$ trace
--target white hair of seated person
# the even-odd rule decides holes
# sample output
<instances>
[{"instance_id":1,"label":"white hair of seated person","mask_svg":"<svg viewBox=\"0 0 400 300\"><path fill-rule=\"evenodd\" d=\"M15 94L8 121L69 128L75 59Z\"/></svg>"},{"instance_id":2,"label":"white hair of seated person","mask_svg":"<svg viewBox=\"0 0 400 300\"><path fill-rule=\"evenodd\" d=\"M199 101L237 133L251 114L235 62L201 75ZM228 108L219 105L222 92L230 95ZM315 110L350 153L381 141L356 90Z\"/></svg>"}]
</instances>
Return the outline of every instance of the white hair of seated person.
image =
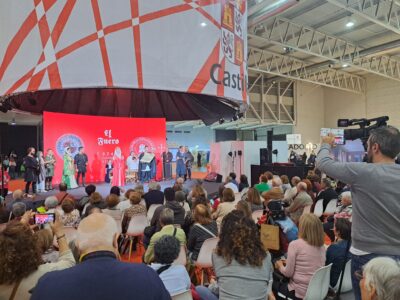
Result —
<instances>
[{"instance_id":1,"label":"white hair of seated person","mask_svg":"<svg viewBox=\"0 0 400 300\"><path fill-rule=\"evenodd\" d=\"M297 185L297 189L299 192L302 191L307 191L307 184L303 182L299 182Z\"/></svg>"},{"instance_id":2,"label":"white hair of seated person","mask_svg":"<svg viewBox=\"0 0 400 300\"><path fill-rule=\"evenodd\" d=\"M118 230L117 225L114 219L110 216L106 214L98 213L93 213L87 217L82 220L79 225L77 231L77 237L75 241L77 247L78 247L81 254L85 254L91 252L105 250L116 251L117 242L118 234Z\"/></svg>"},{"instance_id":3,"label":"white hair of seated person","mask_svg":"<svg viewBox=\"0 0 400 300\"><path fill-rule=\"evenodd\" d=\"M152 190L161 190L161 188L160 184L159 184L156 182L150 182L149 185L149 191Z\"/></svg>"},{"instance_id":4,"label":"white hair of seated person","mask_svg":"<svg viewBox=\"0 0 400 300\"><path fill-rule=\"evenodd\" d=\"M44 204L47 210L50 209L56 208L58 204L58 199L54 196L50 196L46 198Z\"/></svg>"},{"instance_id":5,"label":"white hair of seated person","mask_svg":"<svg viewBox=\"0 0 400 300\"><path fill-rule=\"evenodd\" d=\"M378 257L369 261L364 267L363 273L364 281L364 287L369 294L370 292L370 299L374 299L371 294L377 294L376 300L388 300L397 299L394 294L399 295L400 291L400 286L396 285L390 284L391 279L400 278L400 262L396 261L389 257Z\"/></svg>"},{"instance_id":6,"label":"white hair of seated person","mask_svg":"<svg viewBox=\"0 0 400 300\"><path fill-rule=\"evenodd\" d=\"M281 187L282 185L282 181L280 177L276 175L275 174L272 180L272 187Z\"/></svg>"},{"instance_id":7,"label":"white hair of seated person","mask_svg":"<svg viewBox=\"0 0 400 300\"><path fill-rule=\"evenodd\" d=\"M180 184L184 184L184 178L180 177L176 179L176 183Z\"/></svg>"},{"instance_id":8,"label":"white hair of seated person","mask_svg":"<svg viewBox=\"0 0 400 300\"><path fill-rule=\"evenodd\" d=\"M343 205L347 206L352 204L352 196L350 191L346 191L341 194L341 199L342 205Z\"/></svg>"}]
</instances>

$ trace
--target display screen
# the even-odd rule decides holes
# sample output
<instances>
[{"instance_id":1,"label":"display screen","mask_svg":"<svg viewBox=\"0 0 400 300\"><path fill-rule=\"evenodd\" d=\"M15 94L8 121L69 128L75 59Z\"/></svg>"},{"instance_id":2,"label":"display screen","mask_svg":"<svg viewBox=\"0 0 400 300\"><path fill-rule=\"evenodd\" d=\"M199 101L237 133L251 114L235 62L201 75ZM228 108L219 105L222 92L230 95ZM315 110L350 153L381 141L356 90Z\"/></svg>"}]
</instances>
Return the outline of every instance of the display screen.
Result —
<instances>
[{"instance_id":1,"label":"display screen","mask_svg":"<svg viewBox=\"0 0 400 300\"><path fill-rule=\"evenodd\" d=\"M325 128L321 128L321 136L326 136L330 133L332 133L334 135L335 139L335 144L340 145L344 145L345 143L344 133L344 129L339 129Z\"/></svg>"}]
</instances>

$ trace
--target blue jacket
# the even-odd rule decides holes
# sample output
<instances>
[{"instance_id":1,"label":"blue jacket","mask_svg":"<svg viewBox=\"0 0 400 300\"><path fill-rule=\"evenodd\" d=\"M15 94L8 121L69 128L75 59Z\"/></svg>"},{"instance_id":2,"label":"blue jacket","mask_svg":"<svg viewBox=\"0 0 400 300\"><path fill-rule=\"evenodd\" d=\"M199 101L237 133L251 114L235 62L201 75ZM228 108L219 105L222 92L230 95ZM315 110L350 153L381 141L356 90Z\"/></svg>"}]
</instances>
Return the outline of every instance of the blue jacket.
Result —
<instances>
[{"instance_id":1,"label":"blue jacket","mask_svg":"<svg viewBox=\"0 0 400 300\"><path fill-rule=\"evenodd\" d=\"M39 281L33 292L31 300L76 300L80 299L89 300L115 299L122 300L126 299L145 300L170 300L171 298L163 283L155 271L149 267L143 264L124 263L117 260L114 253L106 251L100 251L88 254L84 257L83 262L71 268L59 271L50 272L44 275Z\"/></svg>"},{"instance_id":2,"label":"blue jacket","mask_svg":"<svg viewBox=\"0 0 400 300\"><path fill-rule=\"evenodd\" d=\"M335 287L337 283L341 273L344 261L344 259L346 259L346 263L350 258L350 254L346 252L347 241L346 240L342 240L329 246L326 252L326 265L332 264L330 279L330 285L331 287Z\"/></svg>"}]
</instances>

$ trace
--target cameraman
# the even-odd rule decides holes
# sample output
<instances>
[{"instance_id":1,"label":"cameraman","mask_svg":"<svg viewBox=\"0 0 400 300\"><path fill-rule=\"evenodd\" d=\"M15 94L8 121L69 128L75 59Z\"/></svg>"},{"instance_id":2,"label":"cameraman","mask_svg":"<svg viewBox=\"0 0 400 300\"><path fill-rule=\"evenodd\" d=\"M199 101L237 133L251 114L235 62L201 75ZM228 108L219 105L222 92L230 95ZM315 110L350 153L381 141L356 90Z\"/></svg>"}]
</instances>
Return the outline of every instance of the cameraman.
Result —
<instances>
[{"instance_id":1,"label":"cameraman","mask_svg":"<svg viewBox=\"0 0 400 300\"><path fill-rule=\"evenodd\" d=\"M400 152L400 130L390 126L377 128L371 131L367 144L367 153L368 163L342 163L334 161L331 156L331 149L335 140L333 135L322 137L322 145L317 157L317 168L329 176L351 185L351 191L353 196L352 227L352 246L350 250L352 257L351 269L353 290L357 300L361 300L359 281L353 274L357 271L362 271L362 266L372 259L379 256L388 256L400 260L400 190L398 186L400 178L400 165L395 165L395 158Z\"/></svg>"}]
</instances>

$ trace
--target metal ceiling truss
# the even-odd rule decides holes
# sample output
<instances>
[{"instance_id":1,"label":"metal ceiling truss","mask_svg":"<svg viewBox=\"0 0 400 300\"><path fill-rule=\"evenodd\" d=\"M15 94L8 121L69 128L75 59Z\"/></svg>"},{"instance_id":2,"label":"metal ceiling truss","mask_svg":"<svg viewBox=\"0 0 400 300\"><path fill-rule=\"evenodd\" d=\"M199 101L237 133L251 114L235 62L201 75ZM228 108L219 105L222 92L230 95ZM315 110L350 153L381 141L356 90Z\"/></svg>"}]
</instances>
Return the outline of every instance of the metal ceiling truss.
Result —
<instances>
[{"instance_id":1,"label":"metal ceiling truss","mask_svg":"<svg viewBox=\"0 0 400 300\"><path fill-rule=\"evenodd\" d=\"M270 74L295 80L299 80L325 86L361 94L364 94L366 85L365 81L362 77L349 73L337 70L332 68L324 69L311 70L305 62L286 55L281 55L270 51L249 46L248 61L249 66L248 70L253 72Z\"/></svg>"},{"instance_id":2,"label":"metal ceiling truss","mask_svg":"<svg viewBox=\"0 0 400 300\"><path fill-rule=\"evenodd\" d=\"M287 47L288 51L295 50L311 55L320 57L336 63L345 64L352 67L371 73L400 81L400 62L387 56L379 55L369 55L363 54L363 49L345 40L332 36L326 34L305 26L297 24L282 18L276 18L273 22L272 26L264 26L265 31L257 35L249 34L249 38L262 38L269 42L283 47ZM328 61L327 67L330 66Z\"/></svg>"},{"instance_id":3,"label":"metal ceiling truss","mask_svg":"<svg viewBox=\"0 0 400 300\"><path fill-rule=\"evenodd\" d=\"M337 6L342 8L352 13L360 16L372 22L381 26L398 34L400 34L400 6L397 0L326 0L330 3Z\"/></svg>"}]
</instances>

